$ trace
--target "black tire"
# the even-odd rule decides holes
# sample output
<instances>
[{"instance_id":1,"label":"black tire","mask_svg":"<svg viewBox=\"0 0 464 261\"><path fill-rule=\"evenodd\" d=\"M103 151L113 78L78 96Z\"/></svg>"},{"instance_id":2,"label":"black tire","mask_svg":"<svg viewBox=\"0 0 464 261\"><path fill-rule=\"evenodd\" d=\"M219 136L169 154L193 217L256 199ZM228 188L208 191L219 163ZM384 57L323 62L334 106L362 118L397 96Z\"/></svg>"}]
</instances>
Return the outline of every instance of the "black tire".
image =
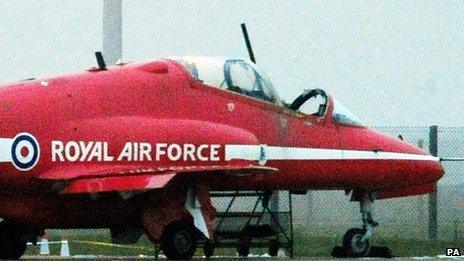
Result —
<instances>
[{"instance_id":1,"label":"black tire","mask_svg":"<svg viewBox=\"0 0 464 261\"><path fill-rule=\"evenodd\" d=\"M364 230L359 228L350 228L345 234L343 238L343 246L347 252L348 255L354 257L366 257L369 252L370 248L369 239L362 243L361 238L362 238L364 234Z\"/></svg>"},{"instance_id":2,"label":"black tire","mask_svg":"<svg viewBox=\"0 0 464 261\"><path fill-rule=\"evenodd\" d=\"M208 241L205 242L203 246L203 251L206 258L210 258L214 254L215 246L212 242L208 240Z\"/></svg>"},{"instance_id":3,"label":"black tire","mask_svg":"<svg viewBox=\"0 0 464 261\"><path fill-rule=\"evenodd\" d=\"M182 221L175 221L166 226L161 237L161 249L168 259L175 260L188 260L192 258L196 250L197 242L196 236L195 229L192 224Z\"/></svg>"},{"instance_id":4,"label":"black tire","mask_svg":"<svg viewBox=\"0 0 464 261\"><path fill-rule=\"evenodd\" d=\"M20 233L21 230L9 225L5 223L0 225L0 259L7 259L9 260L14 259L18 259L25 253L27 241L26 236Z\"/></svg>"},{"instance_id":5,"label":"black tire","mask_svg":"<svg viewBox=\"0 0 464 261\"><path fill-rule=\"evenodd\" d=\"M278 240L274 239L272 239L271 241L270 239L269 251L269 255L273 257L277 256L279 248L280 247L279 244Z\"/></svg>"},{"instance_id":6,"label":"black tire","mask_svg":"<svg viewBox=\"0 0 464 261\"><path fill-rule=\"evenodd\" d=\"M251 242L251 238L249 237L241 237L238 242L237 249L236 249L238 254L242 257L246 257L248 256L250 252Z\"/></svg>"}]
</instances>

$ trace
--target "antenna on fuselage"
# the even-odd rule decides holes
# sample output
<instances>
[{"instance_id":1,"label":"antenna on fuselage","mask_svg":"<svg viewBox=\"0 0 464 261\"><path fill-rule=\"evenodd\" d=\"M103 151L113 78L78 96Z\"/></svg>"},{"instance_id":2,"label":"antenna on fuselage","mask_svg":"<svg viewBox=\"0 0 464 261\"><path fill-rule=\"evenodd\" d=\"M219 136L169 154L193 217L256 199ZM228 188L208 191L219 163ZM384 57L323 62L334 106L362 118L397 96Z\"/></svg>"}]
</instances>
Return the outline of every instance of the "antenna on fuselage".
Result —
<instances>
[{"instance_id":1,"label":"antenna on fuselage","mask_svg":"<svg viewBox=\"0 0 464 261\"><path fill-rule=\"evenodd\" d=\"M98 52L95 52L96 60L97 60L98 68L101 70L106 70L106 64L102 54L99 50Z\"/></svg>"},{"instance_id":2,"label":"antenna on fuselage","mask_svg":"<svg viewBox=\"0 0 464 261\"><path fill-rule=\"evenodd\" d=\"M249 38L247 30L245 23L241 23L241 27L245 42L249 55L250 60L254 63L256 64L256 61L254 55Z\"/></svg>"}]
</instances>

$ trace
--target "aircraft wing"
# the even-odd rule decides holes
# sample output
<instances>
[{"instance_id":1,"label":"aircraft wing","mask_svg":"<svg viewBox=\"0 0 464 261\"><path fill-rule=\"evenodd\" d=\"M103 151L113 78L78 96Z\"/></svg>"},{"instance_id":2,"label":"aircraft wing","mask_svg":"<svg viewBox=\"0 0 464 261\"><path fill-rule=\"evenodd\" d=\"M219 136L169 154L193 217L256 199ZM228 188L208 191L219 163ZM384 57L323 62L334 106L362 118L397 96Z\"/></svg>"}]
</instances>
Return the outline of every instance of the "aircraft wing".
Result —
<instances>
[{"instance_id":1,"label":"aircraft wing","mask_svg":"<svg viewBox=\"0 0 464 261\"><path fill-rule=\"evenodd\" d=\"M221 174L241 176L262 173L267 173L276 171L278 169L264 166L256 166L252 165L246 166L220 165L214 166L183 166L159 168L136 167L128 165L116 167L100 167L88 172L83 171L79 168L80 171L74 171L67 169L52 171L45 173L40 176L41 179L49 180L64 181L66 186L59 192L64 194L79 193L91 193L117 191L136 191L162 188L172 179L176 176L184 175L189 173L197 175L214 175Z\"/></svg>"}]
</instances>

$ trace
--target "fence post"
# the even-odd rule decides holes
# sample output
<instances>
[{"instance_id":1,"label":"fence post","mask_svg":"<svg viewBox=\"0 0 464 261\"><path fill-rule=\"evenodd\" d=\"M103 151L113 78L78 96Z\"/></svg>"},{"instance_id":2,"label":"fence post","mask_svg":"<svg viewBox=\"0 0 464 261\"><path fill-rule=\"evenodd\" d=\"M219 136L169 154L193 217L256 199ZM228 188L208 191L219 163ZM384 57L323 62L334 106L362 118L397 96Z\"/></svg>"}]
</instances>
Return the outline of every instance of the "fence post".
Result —
<instances>
[{"instance_id":1,"label":"fence post","mask_svg":"<svg viewBox=\"0 0 464 261\"><path fill-rule=\"evenodd\" d=\"M429 222L428 227L429 233L429 239L433 241L437 240L438 223L437 222L437 192L438 188L436 186L434 191L429 194L429 205L428 209L429 217ZM429 151L431 155L436 156L438 155L438 125L434 125L429 127Z\"/></svg>"},{"instance_id":2,"label":"fence post","mask_svg":"<svg viewBox=\"0 0 464 261\"><path fill-rule=\"evenodd\" d=\"M427 206L428 195L421 195L417 197L418 201L417 203L418 207L418 215L417 220L423 220L428 217L423 216L425 215L423 214L427 212L428 204ZM422 149L424 149L424 139L420 138L417 143L418 147Z\"/></svg>"},{"instance_id":3,"label":"fence post","mask_svg":"<svg viewBox=\"0 0 464 261\"><path fill-rule=\"evenodd\" d=\"M308 223L314 222L315 218L314 220L314 194L312 190L309 190L306 195L306 203L305 205L307 213L309 219Z\"/></svg>"},{"instance_id":4,"label":"fence post","mask_svg":"<svg viewBox=\"0 0 464 261\"><path fill-rule=\"evenodd\" d=\"M279 212L279 204L280 194L278 190L275 190L271 196L269 203L269 212L275 212L270 214L273 215L275 214L275 221L271 216L270 219L271 227L277 232L279 227L278 222L280 222L279 217L279 213L275 213L278 212Z\"/></svg>"}]
</instances>

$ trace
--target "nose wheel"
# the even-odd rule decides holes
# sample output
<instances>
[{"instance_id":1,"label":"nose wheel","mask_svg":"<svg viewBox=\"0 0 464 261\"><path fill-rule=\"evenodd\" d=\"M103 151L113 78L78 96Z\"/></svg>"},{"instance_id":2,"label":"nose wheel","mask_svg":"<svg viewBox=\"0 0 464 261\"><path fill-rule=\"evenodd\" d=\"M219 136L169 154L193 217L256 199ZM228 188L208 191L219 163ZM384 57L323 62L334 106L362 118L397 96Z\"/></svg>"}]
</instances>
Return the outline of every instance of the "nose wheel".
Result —
<instances>
[{"instance_id":1,"label":"nose wheel","mask_svg":"<svg viewBox=\"0 0 464 261\"><path fill-rule=\"evenodd\" d=\"M371 193L367 193L360 202L360 211L362 215L363 228L352 228L348 230L345 234L343 238L343 247L347 253L345 253L349 256L356 257L364 257L369 255L370 249L370 245L369 240L373 235L374 227L379 224L373 220L372 213L372 206L374 199L373 195Z\"/></svg>"},{"instance_id":2,"label":"nose wheel","mask_svg":"<svg viewBox=\"0 0 464 261\"><path fill-rule=\"evenodd\" d=\"M367 255L369 251L370 247L369 239L364 241L362 239L364 235L364 230L359 228L350 228L345 234L343 238L343 247L348 251L350 256L363 257Z\"/></svg>"}]
</instances>

